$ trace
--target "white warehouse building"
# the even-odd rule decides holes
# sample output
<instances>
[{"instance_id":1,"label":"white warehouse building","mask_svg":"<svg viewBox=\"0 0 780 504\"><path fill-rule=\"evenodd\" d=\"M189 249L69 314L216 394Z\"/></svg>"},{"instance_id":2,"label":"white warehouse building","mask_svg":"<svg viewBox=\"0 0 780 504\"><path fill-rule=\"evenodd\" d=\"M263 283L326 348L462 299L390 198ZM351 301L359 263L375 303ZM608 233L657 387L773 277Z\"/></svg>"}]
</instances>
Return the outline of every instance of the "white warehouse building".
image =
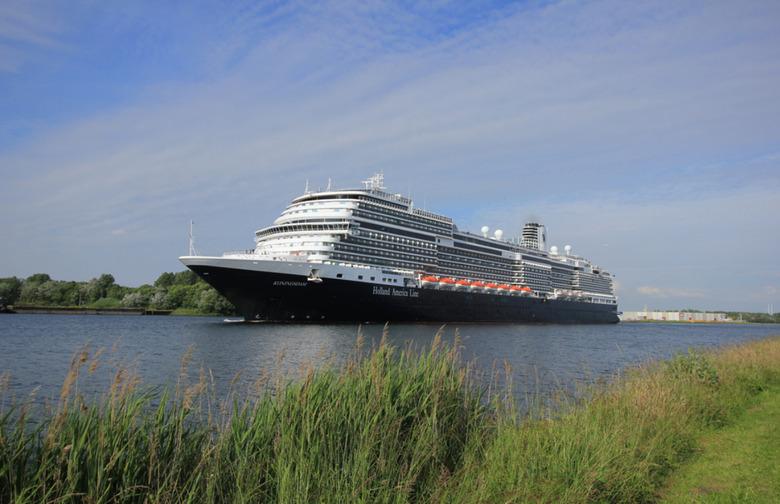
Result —
<instances>
[{"instance_id":1,"label":"white warehouse building","mask_svg":"<svg viewBox=\"0 0 780 504\"><path fill-rule=\"evenodd\" d=\"M703 312L654 311L625 311L618 315L621 321L664 321L687 322L727 322L732 320L723 313Z\"/></svg>"}]
</instances>

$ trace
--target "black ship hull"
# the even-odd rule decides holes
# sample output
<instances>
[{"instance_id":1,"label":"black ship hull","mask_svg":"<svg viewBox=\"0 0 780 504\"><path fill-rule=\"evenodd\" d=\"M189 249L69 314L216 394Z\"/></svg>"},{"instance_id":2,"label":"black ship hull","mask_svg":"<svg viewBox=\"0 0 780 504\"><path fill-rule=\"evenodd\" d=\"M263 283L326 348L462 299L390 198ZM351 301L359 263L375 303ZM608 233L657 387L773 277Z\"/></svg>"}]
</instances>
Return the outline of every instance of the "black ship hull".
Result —
<instances>
[{"instance_id":1,"label":"black ship hull","mask_svg":"<svg viewBox=\"0 0 780 504\"><path fill-rule=\"evenodd\" d=\"M187 265L234 304L247 321L306 323L363 323L367 322L436 323L532 323L609 324L618 322L617 305L534 297L528 297L376 284L338 279L308 280L305 276L198 264Z\"/></svg>"}]
</instances>

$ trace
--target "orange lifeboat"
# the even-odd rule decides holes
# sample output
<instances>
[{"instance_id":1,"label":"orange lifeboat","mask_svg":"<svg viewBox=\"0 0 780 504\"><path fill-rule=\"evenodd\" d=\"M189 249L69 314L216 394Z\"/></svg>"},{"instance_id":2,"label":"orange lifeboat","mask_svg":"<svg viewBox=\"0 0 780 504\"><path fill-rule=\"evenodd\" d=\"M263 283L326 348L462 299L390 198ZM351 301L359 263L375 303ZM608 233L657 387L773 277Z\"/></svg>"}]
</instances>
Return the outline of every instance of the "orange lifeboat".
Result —
<instances>
[{"instance_id":1,"label":"orange lifeboat","mask_svg":"<svg viewBox=\"0 0 780 504\"><path fill-rule=\"evenodd\" d=\"M455 283L453 279L449 278L444 278L440 280L439 281L439 287L442 289L451 289L453 288Z\"/></svg>"},{"instance_id":2,"label":"orange lifeboat","mask_svg":"<svg viewBox=\"0 0 780 504\"><path fill-rule=\"evenodd\" d=\"M470 283L470 290L472 291L476 291L478 292L483 290L485 286L482 282L477 281Z\"/></svg>"},{"instance_id":3,"label":"orange lifeboat","mask_svg":"<svg viewBox=\"0 0 780 504\"><path fill-rule=\"evenodd\" d=\"M512 295L517 295L521 294L522 289L518 286L512 286L509 288L511 296Z\"/></svg>"},{"instance_id":4,"label":"orange lifeboat","mask_svg":"<svg viewBox=\"0 0 780 504\"><path fill-rule=\"evenodd\" d=\"M530 296L533 292L531 288L527 286L524 286L520 289L522 297L523 296Z\"/></svg>"},{"instance_id":5,"label":"orange lifeboat","mask_svg":"<svg viewBox=\"0 0 780 504\"><path fill-rule=\"evenodd\" d=\"M438 280L436 277L432 276L427 276L422 278L421 279L421 283L423 287L437 287L438 285Z\"/></svg>"},{"instance_id":6,"label":"orange lifeboat","mask_svg":"<svg viewBox=\"0 0 780 504\"><path fill-rule=\"evenodd\" d=\"M498 293L502 294L506 294L509 293L510 288L508 285L502 284L497 287L497 289Z\"/></svg>"},{"instance_id":7,"label":"orange lifeboat","mask_svg":"<svg viewBox=\"0 0 780 504\"><path fill-rule=\"evenodd\" d=\"M497 289L497 285L493 283L487 283L485 286L485 291L488 292L492 292L496 290Z\"/></svg>"},{"instance_id":8,"label":"orange lifeboat","mask_svg":"<svg viewBox=\"0 0 780 504\"><path fill-rule=\"evenodd\" d=\"M467 280L463 279L462 279L455 282L455 289L460 291L468 289L468 288L470 284Z\"/></svg>"}]
</instances>

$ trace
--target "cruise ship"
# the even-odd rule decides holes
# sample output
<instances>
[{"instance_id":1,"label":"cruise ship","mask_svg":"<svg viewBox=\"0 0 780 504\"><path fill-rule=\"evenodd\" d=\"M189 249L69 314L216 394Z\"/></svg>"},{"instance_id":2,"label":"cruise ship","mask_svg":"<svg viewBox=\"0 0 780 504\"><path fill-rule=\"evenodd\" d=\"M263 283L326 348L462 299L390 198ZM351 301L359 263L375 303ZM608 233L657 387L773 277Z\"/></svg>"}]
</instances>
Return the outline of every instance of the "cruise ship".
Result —
<instances>
[{"instance_id":1,"label":"cruise ship","mask_svg":"<svg viewBox=\"0 0 780 504\"><path fill-rule=\"evenodd\" d=\"M202 256L192 251L179 260L232 302L247 321L307 323L387 322L478 323L618 323L617 299L613 292L612 277L605 269L571 253L569 245L562 252L553 246L547 250L546 227L536 222L526 222L519 238L505 239L499 229L490 236L486 226L478 234L460 230L451 218L416 207L410 198L386 191L382 173L364 181L364 188L308 191L294 200L271 225L255 232L255 249L225 253L221 256Z\"/></svg>"}]
</instances>

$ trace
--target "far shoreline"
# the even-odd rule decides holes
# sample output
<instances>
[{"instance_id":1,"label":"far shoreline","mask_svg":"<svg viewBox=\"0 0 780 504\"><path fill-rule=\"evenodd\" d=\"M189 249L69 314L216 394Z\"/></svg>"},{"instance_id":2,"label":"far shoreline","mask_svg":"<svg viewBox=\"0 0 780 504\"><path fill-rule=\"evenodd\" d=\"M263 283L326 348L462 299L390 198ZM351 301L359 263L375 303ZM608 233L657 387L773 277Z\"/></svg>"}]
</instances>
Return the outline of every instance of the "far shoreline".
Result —
<instances>
[{"instance_id":1,"label":"far shoreline","mask_svg":"<svg viewBox=\"0 0 780 504\"><path fill-rule=\"evenodd\" d=\"M1 309L0 313L13 314L48 314L99 315L153 315L157 316L164 315L170 315L173 310L167 310L136 308L101 308L79 307L51 307L29 306L8 306Z\"/></svg>"}]
</instances>

